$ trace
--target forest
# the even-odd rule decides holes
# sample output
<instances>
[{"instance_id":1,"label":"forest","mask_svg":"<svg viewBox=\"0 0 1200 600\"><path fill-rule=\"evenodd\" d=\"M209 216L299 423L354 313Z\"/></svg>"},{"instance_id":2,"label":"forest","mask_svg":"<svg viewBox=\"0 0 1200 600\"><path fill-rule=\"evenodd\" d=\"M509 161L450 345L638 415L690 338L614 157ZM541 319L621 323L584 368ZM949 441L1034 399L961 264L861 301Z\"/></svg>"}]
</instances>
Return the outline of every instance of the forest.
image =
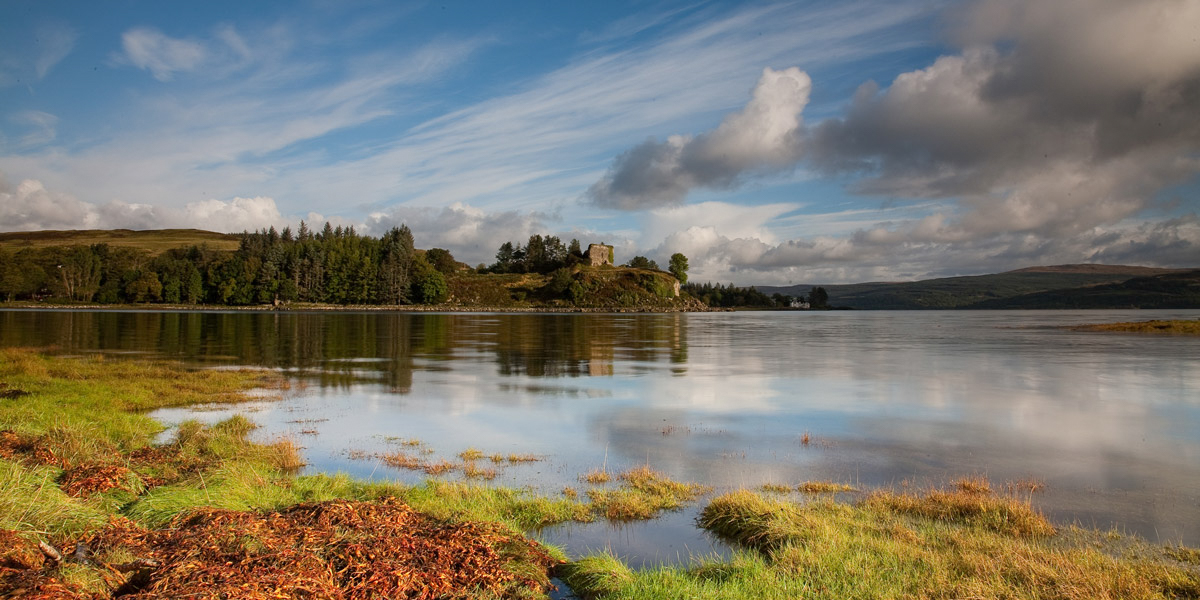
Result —
<instances>
[{"instance_id":1,"label":"forest","mask_svg":"<svg viewBox=\"0 0 1200 600\"><path fill-rule=\"evenodd\" d=\"M405 226L393 228L378 238L358 234L353 227L333 227L327 222L322 230L313 232L302 221L297 231L273 228L242 234L239 248L230 254L201 244L153 254L145 250L101 244L34 248L0 252L0 296L7 301L50 298L78 302L243 305L298 301L337 304L395 304L436 303L445 300L448 289L443 269L458 267L447 251L415 251L411 231Z\"/></svg>"}]
</instances>

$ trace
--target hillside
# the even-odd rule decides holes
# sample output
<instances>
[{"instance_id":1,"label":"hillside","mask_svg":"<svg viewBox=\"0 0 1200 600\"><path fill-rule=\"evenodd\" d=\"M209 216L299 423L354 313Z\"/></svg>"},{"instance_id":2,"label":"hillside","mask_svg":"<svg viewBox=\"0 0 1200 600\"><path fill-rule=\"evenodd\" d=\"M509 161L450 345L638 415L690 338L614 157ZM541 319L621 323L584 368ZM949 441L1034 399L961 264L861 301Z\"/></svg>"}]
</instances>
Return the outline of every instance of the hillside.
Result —
<instances>
[{"instance_id":1,"label":"hillside","mask_svg":"<svg viewBox=\"0 0 1200 600\"><path fill-rule=\"evenodd\" d=\"M463 270L447 277L450 293L446 304L451 306L520 309L621 309L644 310L705 310L704 305L680 292L677 280L667 272L625 267L592 267L580 265L548 274L529 273L519 274L479 274L469 270Z\"/></svg>"},{"instance_id":2,"label":"hillside","mask_svg":"<svg viewBox=\"0 0 1200 600\"><path fill-rule=\"evenodd\" d=\"M1123 282L1138 277L1152 277L1177 273L1181 270L1117 265L1096 265L1084 264L1033 267L996 274L942 278L911 282L878 282L843 285L822 285L828 293L830 305L860 309L895 310L981 308L1002 307L1002 300L1061 290L1079 290L1074 294L1079 297L1086 296L1093 287ZM807 284L786 287L758 286L759 290L768 294L779 293L795 296L805 296L814 285ZM1024 308L1033 308L1040 301L1048 301L1049 295L1025 301Z\"/></svg>"},{"instance_id":3,"label":"hillside","mask_svg":"<svg viewBox=\"0 0 1200 600\"><path fill-rule=\"evenodd\" d=\"M118 247L126 247L146 251L155 256L171 249L206 245L210 248L221 251L236 251L239 245L239 236L194 229L130 230L126 229L110 230L48 230L44 231L0 233L0 249L15 251L27 248L39 249L48 247L103 244Z\"/></svg>"},{"instance_id":4,"label":"hillside","mask_svg":"<svg viewBox=\"0 0 1200 600\"><path fill-rule=\"evenodd\" d=\"M970 307L981 309L1096 309L1119 308L1162 309L1200 308L1200 269L1143 277L1138 277L1115 283L1079 288L1051 290L982 302Z\"/></svg>"}]
</instances>

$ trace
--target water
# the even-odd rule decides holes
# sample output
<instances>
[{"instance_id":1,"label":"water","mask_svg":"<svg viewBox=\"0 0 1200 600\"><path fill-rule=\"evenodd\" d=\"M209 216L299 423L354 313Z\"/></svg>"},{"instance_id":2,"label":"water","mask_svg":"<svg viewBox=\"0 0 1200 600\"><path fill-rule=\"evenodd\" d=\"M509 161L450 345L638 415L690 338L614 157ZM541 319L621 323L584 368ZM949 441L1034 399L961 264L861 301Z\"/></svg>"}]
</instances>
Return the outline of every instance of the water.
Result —
<instances>
[{"instance_id":1,"label":"water","mask_svg":"<svg viewBox=\"0 0 1200 600\"><path fill-rule=\"evenodd\" d=\"M1120 528L1158 542L1200 543L1200 338L1074 332L1063 325L1158 318L1199 318L1200 311L818 312L598 315L80 311L0 311L0 345L55 346L67 352L137 353L217 366L253 365L278 369L296 378L298 387L282 401L257 402L235 408L263 425L262 436L291 435L304 446L310 471L343 471L358 477L418 482L426 475L350 458L350 451L370 453L399 449L399 439L418 439L430 458L451 458L469 446L490 453L533 453L539 462L502 466L495 482L557 495L566 485L584 491L578 475L605 465L612 473L646 463L676 479L706 483L721 491L765 484L831 479L861 487L940 484L959 476L983 474L995 482L1034 478L1048 486L1032 500L1056 522ZM685 562L691 556L727 553L727 549L694 526L695 507L645 523L566 525L537 534L575 555L608 548L635 566ZM167 422L228 417L228 408L202 411L166 410L155 414Z\"/></svg>"}]
</instances>

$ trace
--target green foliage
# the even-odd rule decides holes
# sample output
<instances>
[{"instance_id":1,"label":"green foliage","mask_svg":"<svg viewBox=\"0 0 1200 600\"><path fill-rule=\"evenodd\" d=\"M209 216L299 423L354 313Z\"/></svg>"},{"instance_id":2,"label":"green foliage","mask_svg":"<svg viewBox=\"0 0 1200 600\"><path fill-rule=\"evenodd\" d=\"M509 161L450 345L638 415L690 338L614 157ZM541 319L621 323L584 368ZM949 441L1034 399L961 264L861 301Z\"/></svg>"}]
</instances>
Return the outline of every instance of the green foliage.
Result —
<instances>
[{"instance_id":1,"label":"green foliage","mask_svg":"<svg viewBox=\"0 0 1200 600\"><path fill-rule=\"evenodd\" d=\"M755 287L741 288L731 284L727 285L706 283L702 284L691 283L684 286L685 291L708 306L713 307L731 308L736 307L757 307L768 308L777 306L775 299L759 291Z\"/></svg>"},{"instance_id":2,"label":"green foliage","mask_svg":"<svg viewBox=\"0 0 1200 600\"><path fill-rule=\"evenodd\" d=\"M415 302L425 304L439 304L445 302L449 296L449 287L443 274L437 270L422 257L416 257L413 263L413 271L412 286L410 294Z\"/></svg>"},{"instance_id":3,"label":"green foliage","mask_svg":"<svg viewBox=\"0 0 1200 600\"><path fill-rule=\"evenodd\" d=\"M670 257L669 272L682 284L687 284L687 273L689 266L687 257L681 253L675 253Z\"/></svg>"},{"instance_id":4,"label":"green foliage","mask_svg":"<svg viewBox=\"0 0 1200 600\"><path fill-rule=\"evenodd\" d=\"M8 301L31 298L46 286L47 280L46 272L43 267L36 259L37 253L31 250L22 250L18 252L12 253L0 249L0 297Z\"/></svg>"},{"instance_id":5,"label":"green foliage","mask_svg":"<svg viewBox=\"0 0 1200 600\"><path fill-rule=\"evenodd\" d=\"M458 271L458 264L451 253L447 250L439 248L431 248L425 252L425 259L438 271L447 275L452 274Z\"/></svg>"},{"instance_id":6,"label":"green foliage","mask_svg":"<svg viewBox=\"0 0 1200 600\"><path fill-rule=\"evenodd\" d=\"M125 286L125 296L129 301L137 303L151 301L157 301L162 299L163 286L154 272L149 270L137 272ZM175 290L176 294L177 299L179 290Z\"/></svg>"},{"instance_id":7,"label":"green foliage","mask_svg":"<svg viewBox=\"0 0 1200 600\"><path fill-rule=\"evenodd\" d=\"M634 268L658 270L658 266L656 262L643 256L636 256L627 263L628 267Z\"/></svg>"},{"instance_id":8,"label":"green foliage","mask_svg":"<svg viewBox=\"0 0 1200 600\"><path fill-rule=\"evenodd\" d=\"M818 287L820 286L811 288L808 298L808 301L812 309L823 309L829 307L829 296L824 287Z\"/></svg>"},{"instance_id":9,"label":"green foliage","mask_svg":"<svg viewBox=\"0 0 1200 600\"><path fill-rule=\"evenodd\" d=\"M573 265L572 253L558 237L535 234L529 238L527 245L523 247L518 243L506 242L500 246L496 256L498 261L488 268L493 273L549 273L560 268Z\"/></svg>"},{"instance_id":10,"label":"green foliage","mask_svg":"<svg viewBox=\"0 0 1200 600\"><path fill-rule=\"evenodd\" d=\"M562 297L575 281L572 270L566 267L558 269L551 273L549 280L542 289L543 294L551 298Z\"/></svg>"}]
</instances>

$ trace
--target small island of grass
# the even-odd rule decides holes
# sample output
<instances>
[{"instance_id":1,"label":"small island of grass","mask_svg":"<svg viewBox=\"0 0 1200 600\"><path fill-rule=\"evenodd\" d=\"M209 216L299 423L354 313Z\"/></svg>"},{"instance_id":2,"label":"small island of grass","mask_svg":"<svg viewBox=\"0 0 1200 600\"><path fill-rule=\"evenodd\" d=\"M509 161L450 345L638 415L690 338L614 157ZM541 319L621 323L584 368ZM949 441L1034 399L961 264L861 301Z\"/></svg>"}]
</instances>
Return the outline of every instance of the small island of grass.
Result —
<instances>
[{"instance_id":1,"label":"small island of grass","mask_svg":"<svg viewBox=\"0 0 1200 600\"><path fill-rule=\"evenodd\" d=\"M1151 320L1150 321L1107 323L1075 326L1071 329L1082 331L1111 332L1146 333L1178 334L1187 335L1200 335L1200 320Z\"/></svg>"}]
</instances>

